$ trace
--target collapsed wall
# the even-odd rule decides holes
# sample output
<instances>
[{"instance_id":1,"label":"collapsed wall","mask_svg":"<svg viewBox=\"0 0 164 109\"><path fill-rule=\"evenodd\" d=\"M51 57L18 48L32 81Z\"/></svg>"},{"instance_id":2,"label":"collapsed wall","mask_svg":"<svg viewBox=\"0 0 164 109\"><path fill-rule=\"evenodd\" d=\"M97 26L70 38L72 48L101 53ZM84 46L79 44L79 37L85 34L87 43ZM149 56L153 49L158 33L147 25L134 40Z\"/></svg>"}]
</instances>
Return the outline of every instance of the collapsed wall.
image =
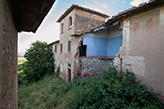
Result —
<instances>
[{"instance_id":1,"label":"collapsed wall","mask_svg":"<svg viewBox=\"0 0 164 109\"><path fill-rule=\"evenodd\" d=\"M83 57L81 58L76 58L74 62L74 73L76 78L83 78L88 76L90 77L97 76L101 75L102 71L103 70L107 68L112 65L112 59L108 58L91 58Z\"/></svg>"}]
</instances>

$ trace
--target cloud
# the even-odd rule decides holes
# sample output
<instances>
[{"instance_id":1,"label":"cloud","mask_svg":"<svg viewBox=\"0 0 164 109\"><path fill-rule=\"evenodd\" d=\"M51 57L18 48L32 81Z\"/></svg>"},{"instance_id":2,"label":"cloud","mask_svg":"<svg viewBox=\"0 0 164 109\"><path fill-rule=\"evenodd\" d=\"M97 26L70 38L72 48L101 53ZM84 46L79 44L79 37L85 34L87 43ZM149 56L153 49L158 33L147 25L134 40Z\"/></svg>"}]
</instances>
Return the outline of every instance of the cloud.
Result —
<instances>
[{"instance_id":1,"label":"cloud","mask_svg":"<svg viewBox=\"0 0 164 109\"><path fill-rule=\"evenodd\" d=\"M98 1L94 1L95 4L99 4L99 2Z\"/></svg>"},{"instance_id":2,"label":"cloud","mask_svg":"<svg viewBox=\"0 0 164 109\"><path fill-rule=\"evenodd\" d=\"M18 34L18 52L22 52L23 53L27 50L25 49L29 49L30 46L28 46L32 44L31 43L36 41L37 40L41 41L45 41L49 43L58 39L59 39L59 30L60 32L59 28L60 30L59 26L60 28L59 24L55 23L46 23L48 22L44 23L43 22L42 26L39 27L35 34L34 33L30 33L24 32Z\"/></svg>"},{"instance_id":3,"label":"cloud","mask_svg":"<svg viewBox=\"0 0 164 109\"><path fill-rule=\"evenodd\" d=\"M127 2L125 1L121 2L123 3Z\"/></svg>"},{"instance_id":4,"label":"cloud","mask_svg":"<svg viewBox=\"0 0 164 109\"><path fill-rule=\"evenodd\" d=\"M130 5L135 6L137 6L142 3L150 1L148 0L133 0L130 4Z\"/></svg>"},{"instance_id":5,"label":"cloud","mask_svg":"<svg viewBox=\"0 0 164 109\"><path fill-rule=\"evenodd\" d=\"M115 2L119 2L119 0L116 0L111 2L114 4Z\"/></svg>"},{"instance_id":6,"label":"cloud","mask_svg":"<svg viewBox=\"0 0 164 109\"><path fill-rule=\"evenodd\" d=\"M112 1L112 3L115 3L115 1Z\"/></svg>"},{"instance_id":7,"label":"cloud","mask_svg":"<svg viewBox=\"0 0 164 109\"><path fill-rule=\"evenodd\" d=\"M101 5L101 7L106 8L108 7L108 5L104 3L104 4Z\"/></svg>"}]
</instances>

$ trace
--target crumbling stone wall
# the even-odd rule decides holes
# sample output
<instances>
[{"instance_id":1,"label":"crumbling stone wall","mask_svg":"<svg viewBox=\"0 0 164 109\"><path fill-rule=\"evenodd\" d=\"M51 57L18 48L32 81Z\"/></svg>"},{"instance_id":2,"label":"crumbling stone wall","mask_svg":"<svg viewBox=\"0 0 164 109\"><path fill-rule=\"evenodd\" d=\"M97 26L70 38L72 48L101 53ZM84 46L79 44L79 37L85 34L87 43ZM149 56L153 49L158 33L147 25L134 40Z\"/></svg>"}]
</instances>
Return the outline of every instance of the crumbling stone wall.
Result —
<instances>
[{"instance_id":1,"label":"crumbling stone wall","mask_svg":"<svg viewBox=\"0 0 164 109\"><path fill-rule=\"evenodd\" d=\"M1 104L3 104L0 107L3 109L17 109L17 31L15 26L14 23L12 14L8 0L2 0L1 3L2 8L1 6L0 8L2 9L2 13L0 13L1 18L2 16L1 22L3 22L4 23L0 24L1 27L0 34L1 39L0 37L1 42L2 42L0 47L2 50L0 54L2 56L2 60L0 60L2 64L1 64L2 69L0 73L1 73L2 78L0 81L2 86L2 90L0 90L1 95L2 94L0 99L2 98Z\"/></svg>"},{"instance_id":2,"label":"crumbling stone wall","mask_svg":"<svg viewBox=\"0 0 164 109\"><path fill-rule=\"evenodd\" d=\"M76 58L74 62L75 67L74 68L74 74L77 75L81 76L83 78L88 76L91 77L97 76L101 75L102 71L103 70L107 68L112 65L112 59L108 58L87 58L83 57L85 58Z\"/></svg>"},{"instance_id":3,"label":"crumbling stone wall","mask_svg":"<svg viewBox=\"0 0 164 109\"><path fill-rule=\"evenodd\" d=\"M164 33L164 5L146 11L142 11L142 12L132 16L123 20L123 44L118 54L122 59L122 66L123 70L124 70L128 69L132 71L136 74L138 78L142 80L142 83L147 84L149 88L153 88L155 93L157 93L160 95L164 95L164 86L163 88L164 81L164 77L163 73L164 69L163 67L164 63L164 58L162 57L164 52L163 45L164 47L164 38L162 37ZM119 68L119 64L120 62L118 57L117 56L114 60L115 64L113 64Z\"/></svg>"}]
</instances>

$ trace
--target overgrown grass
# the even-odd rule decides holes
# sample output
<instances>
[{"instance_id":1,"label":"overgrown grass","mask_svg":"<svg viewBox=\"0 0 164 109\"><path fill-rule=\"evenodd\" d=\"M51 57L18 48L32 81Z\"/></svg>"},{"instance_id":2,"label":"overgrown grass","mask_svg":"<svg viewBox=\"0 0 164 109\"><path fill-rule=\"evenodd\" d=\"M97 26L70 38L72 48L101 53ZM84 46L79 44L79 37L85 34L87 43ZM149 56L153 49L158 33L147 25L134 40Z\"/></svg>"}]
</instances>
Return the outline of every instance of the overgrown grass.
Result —
<instances>
[{"instance_id":1,"label":"overgrown grass","mask_svg":"<svg viewBox=\"0 0 164 109\"><path fill-rule=\"evenodd\" d=\"M147 91L147 89L146 85L142 85L140 82L136 81L136 79L135 75L131 72L122 72L118 74L115 68L110 68L108 69L103 71L103 73L101 77L96 77L90 78L88 77L80 80L76 80L71 83L65 83L61 78L57 76L58 74L51 76L47 76L44 78L36 82L26 84L25 80L22 84L19 85L18 92L18 108L21 109L80 109L135 109L162 109L164 108L164 104L159 101L150 91Z\"/></svg>"},{"instance_id":2,"label":"overgrown grass","mask_svg":"<svg viewBox=\"0 0 164 109\"><path fill-rule=\"evenodd\" d=\"M72 94L70 93L66 93L65 88L66 84L61 78L57 77L57 78L53 76L48 76L43 79L37 82L28 84L29 85L19 85L18 92L18 108L21 109L66 109L68 101Z\"/></svg>"},{"instance_id":3,"label":"overgrown grass","mask_svg":"<svg viewBox=\"0 0 164 109\"><path fill-rule=\"evenodd\" d=\"M27 61L25 60L21 61L18 61L18 64L22 64Z\"/></svg>"}]
</instances>

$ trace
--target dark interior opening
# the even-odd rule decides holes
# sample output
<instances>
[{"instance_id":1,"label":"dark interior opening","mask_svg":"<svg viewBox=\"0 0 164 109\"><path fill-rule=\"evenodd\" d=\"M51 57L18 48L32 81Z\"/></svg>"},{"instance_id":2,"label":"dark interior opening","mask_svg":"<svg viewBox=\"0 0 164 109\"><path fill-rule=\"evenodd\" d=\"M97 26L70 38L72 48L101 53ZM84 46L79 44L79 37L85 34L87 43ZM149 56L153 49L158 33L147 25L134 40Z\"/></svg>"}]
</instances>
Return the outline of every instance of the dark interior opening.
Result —
<instances>
[{"instance_id":1,"label":"dark interior opening","mask_svg":"<svg viewBox=\"0 0 164 109\"><path fill-rule=\"evenodd\" d=\"M68 81L71 81L71 69L68 69Z\"/></svg>"},{"instance_id":2,"label":"dark interior opening","mask_svg":"<svg viewBox=\"0 0 164 109\"><path fill-rule=\"evenodd\" d=\"M82 41L80 48L79 49L80 53L80 57L86 57L87 45L83 45L83 43Z\"/></svg>"}]
</instances>

